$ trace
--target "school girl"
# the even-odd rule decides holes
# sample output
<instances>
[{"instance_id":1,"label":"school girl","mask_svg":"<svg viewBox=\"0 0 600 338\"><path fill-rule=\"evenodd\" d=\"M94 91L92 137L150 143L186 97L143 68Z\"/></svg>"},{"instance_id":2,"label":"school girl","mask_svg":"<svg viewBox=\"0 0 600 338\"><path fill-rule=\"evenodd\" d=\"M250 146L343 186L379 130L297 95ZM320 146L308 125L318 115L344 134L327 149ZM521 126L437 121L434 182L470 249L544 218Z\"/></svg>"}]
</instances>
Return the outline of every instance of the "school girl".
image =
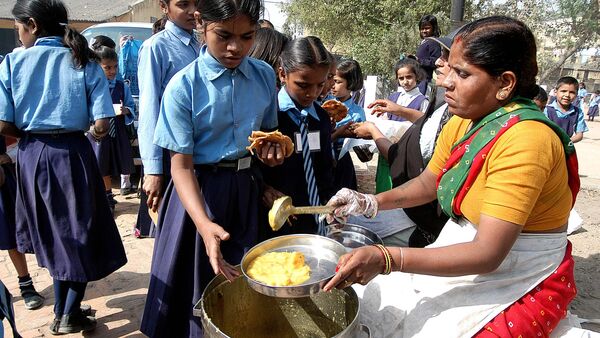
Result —
<instances>
[{"instance_id":1,"label":"school girl","mask_svg":"<svg viewBox=\"0 0 600 338\"><path fill-rule=\"evenodd\" d=\"M404 110L408 111L413 114L417 114L421 115L425 113L429 105L429 100L421 92L418 85L425 77L423 72L418 62L410 58L405 58L397 62L394 69L398 85L398 91L391 94L388 99L405 108ZM384 157L380 156L378 160L378 166L376 174L376 193L387 191L392 188L392 180L390 176L389 165ZM407 121L404 117L388 113L387 116L390 120L399 121Z\"/></svg>"},{"instance_id":2,"label":"school girl","mask_svg":"<svg viewBox=\"0 0 600 338\"><path fill-rule=\"evenodd\" d=\"M10 258L17 272L20 291L26 309L33 310L41 307L44 302L44 297L39 294L34 287L32 279L29 273L26 258L24 254L17 251L16 237L15 232L16 228L15 217L16 183L15 167L12 159L7 153L7 143L4 136L0 136L0 250L7 250Z\"/></svg>"},{"instance_id":3,"label":"school girl","mask_svg":"<svg viewBox=\"0 0 600 338\"><path fill-rule=\"evenodd\" d=\"M163 30L155 34L143 43L139 52L138 73L139 95L139 117L138 134L139 148L143 166L143 182L141 192L141 201L135 228L137 237L154 237L154 226L148 214L148 207L156 211L170 177L169 153L153 143L153 139L160 108L161 99L168 83L174 75L198 57L200 45L194 32L196 25L194 14L196 10L196 1L184 0L160 0L160 7L167 19Z\"/></svg>"},{"instance_id":4,"label":"school girl","mask_svg":"<svg viewBox=\"0 0 600 338\"><path fill-rule=\"evenodd\" d=\"M125 253L104 192L104 187L92 148L84 133L94 120L90 133L100 139L108 130L108 118L114 116L107 81L99 65L92 60L85 38L67 25L67 9L61 1L28 0L17 2L12 11L19 37L26 50L8 55L0 67L0 134L20 137L17 161L16 237L18 251L23 252L35 252L38 264L48 269L54 281L55 303L54 309L55 319L49 329L54 334L71 333L95 329L96 319L85 314L79 309L88 283L105 277L127 263Z\"/></svg>"},{"instance_id":5,"label":"school girl","mask_svg":"<svg viewBox=\"0 0 600 338\"><path fill-rule=\"evenodd\" d=\"M199 58L174 76L165 91L154 139L155 145L171 150L171 164L172 182L167 188L159 214L159 224L154 249L149 289L140 330L150 337L198 337L202 335L200 319L193 316L192 309L210 280L220 272L230 280L239 274L232 265L240 263L243 254L257 243L258 227L258 207L261 182L253 159L246 149L248 138L253 130L267 130L277 128L275 76L272 68L264 62L246 56L253 42L258 20L263 9L261 0L232 1L228 0L207 0L199 3L197 18L201 21L206 44L202 47ZM271 166L284 162L281 148L267 144L258 151L260 160Z\"/></svg>"},{"instance_id":6,"label":"school girl","mask_svg":"<svg viewBox=\"0 0 600 338\"><path fill-rule=\"evenodd\" d=\"M119 107L113 111L118 115L109 120L109 131L107 136L98 141L90 134L87 134L99 164L100 172L103 178L106 194L110 206L113 214L116 202L113 197L111 177L114 175L129 175L134 171L133 154L131 144L127 135L126 126L132 124L135 118L135 105L129 87L121 80L116 79L118 71L118 57L116 51L108 47L102 46L95 50L99 60L99 62L109 83L109 88L113 104Z\"/></svg>"},{"instance_id":7,"label":"school girl","mask_svg":"<svg viewBox=\"0 0 600 338\"><path fill-rule=\"evenodd\" d=\"M336 192L333 181L333 159L331 139L332 130L329 115L316 102L327 81L327 75L332 59L319 38L310 36L290 41L282 53L278 74L283 86L278 95L278 113L279 131L293 139L296 151L280 166L264 168L263 173L266 186L263 198L264 205L270 209L275 199L283 195L291 196L294 204L299 206L314 205L322 205L321 201L326 201ZM299 215L290 221L292 226L286 226L275 232L269 231L269 237L295 233L324 233L324 228L319 229L318 217L311 215ZM306 139L308 148L304 148L304 135ZM271 230L266 224L265 229Z\"/></svg>"},{"instance_id":8,"label":"school girl","mask_svg":"<svg viewBox=\"0 0 600 338\"><path fill-rule=\"evenodd\" d=\"M364 109L355 103L352 97L352 93L362 90L363 84L363 78L359 63L354 60L343 60L337 64L337 68L332 90L332 94L336 99L344 104L348 108L348 112L347 116L336 124L336 129L332 136L337 163L335 170L335 184L338 189L345 188L356 189L357 184L355 172L351 157L347 152L341 159L339 156L343 145L344 137L352 137L351 127L353 123L362 122L366 120Z\"/></svg>"}]
</instances>

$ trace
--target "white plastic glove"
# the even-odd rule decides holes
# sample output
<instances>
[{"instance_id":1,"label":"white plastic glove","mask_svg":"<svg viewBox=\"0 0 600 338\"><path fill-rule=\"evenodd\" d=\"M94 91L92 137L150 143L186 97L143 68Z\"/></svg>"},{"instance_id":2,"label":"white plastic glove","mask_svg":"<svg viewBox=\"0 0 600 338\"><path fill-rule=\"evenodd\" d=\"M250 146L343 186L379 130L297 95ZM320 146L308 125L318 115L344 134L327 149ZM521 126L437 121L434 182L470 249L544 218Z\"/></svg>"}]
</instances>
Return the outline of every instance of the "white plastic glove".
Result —
<instances>
[{"instance_id":1,"label":"white plastic glove","mask_svg":"<svg viewBox=\"0 0 600 338\"><path fill-rule=\"evenodd\" d=\"M368 218L373 218L377 214L378 208L378 204L375 196L371 194L363 194L356 191L344 188L339 191L328 201L327 206L332 206L336 207L334 211L327 215L327 222L332 223L337 220L342 223L346 223L347 216L352 215L358 216L359 215L363 215Z\"/></svg>"}]
</instances>

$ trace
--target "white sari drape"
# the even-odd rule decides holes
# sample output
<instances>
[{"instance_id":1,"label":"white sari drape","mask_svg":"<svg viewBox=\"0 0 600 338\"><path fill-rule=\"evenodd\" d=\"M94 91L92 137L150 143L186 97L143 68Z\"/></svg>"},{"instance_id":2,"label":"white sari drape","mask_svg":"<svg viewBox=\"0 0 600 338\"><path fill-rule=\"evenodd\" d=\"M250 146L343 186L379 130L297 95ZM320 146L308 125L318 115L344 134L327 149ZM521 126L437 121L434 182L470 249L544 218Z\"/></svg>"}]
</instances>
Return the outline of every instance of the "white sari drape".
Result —
<instances>
[{"instance_id":1,"label":"white sari drape","mask_svg":"<svg viewBox=\"0 0 600 338\"><path fill-rule=\"evenodd\" d=\"M566 233L536 234L523 233L519 236L512 249L496 271L486 274L451 277L441 277L395 272L387 276L379 275L366 286L355 285L354 287L361 300L360 314L362 323L370 327L373 337L471 337L498 314L520 298L555 271L563 259L567 243ZM477 230L473 224L462 220L457 223L449 220L436 241L428 247L438 247L471 241L474 237Z\"/></svg>"}]
</instances>

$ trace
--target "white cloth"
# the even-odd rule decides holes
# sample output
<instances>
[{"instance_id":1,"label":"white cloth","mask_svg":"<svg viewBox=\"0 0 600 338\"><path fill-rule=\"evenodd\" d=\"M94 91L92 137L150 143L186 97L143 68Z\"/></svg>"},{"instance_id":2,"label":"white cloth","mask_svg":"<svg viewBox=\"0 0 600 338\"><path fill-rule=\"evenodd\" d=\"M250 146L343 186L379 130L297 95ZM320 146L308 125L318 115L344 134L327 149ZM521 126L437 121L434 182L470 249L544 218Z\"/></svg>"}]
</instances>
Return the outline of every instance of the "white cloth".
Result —
<instances>
[{"instance_id":1,"label":"white cloth","mask_svg":"<svg viewBox=\"0 0 600 338\"><path fill-rule=\"evenodd\" d=\"M425 166L427 166L432 156L434 151L437 132L443 115L449 104L445 103L434 111L432 115L424 122L421 132L419 141L421 152Z\"/></svg>"},{"instance_id":2,"label":"white cloth","mask_svg":"<svg viewBox=\"0 0 600 338\"><path fill-rule=\"evenodd\" d=\"M372 328L372 337L437 337L443 329L443 337L471 337L499 313L520 298L556 270L564 257L567 242L566 233L550 234L526 234L520 235L505 259L495 272L486 274L451 277L441 277L395 272L387 276L379 275L366 286L354 286L361 300L361 322ZM471 241L477 232L473 224L461 221L459 225L450 219L444 227L439 237L430 247L438 247Z\"/></svg>"},{"instance_id":3,"label":"white cloth","mask_svg":"<svg viewBox=\"0 0 600 338\"><path fill-rule=\"evenodd\" d=\"M406 214L402 209L393 209L391 210L379 210L377 215L373 218L367 218L363 216L349 216L346 223L359 225L370 229L382 238L387 237L398 232L416 225Z\"/></svg>"}]
</instances>

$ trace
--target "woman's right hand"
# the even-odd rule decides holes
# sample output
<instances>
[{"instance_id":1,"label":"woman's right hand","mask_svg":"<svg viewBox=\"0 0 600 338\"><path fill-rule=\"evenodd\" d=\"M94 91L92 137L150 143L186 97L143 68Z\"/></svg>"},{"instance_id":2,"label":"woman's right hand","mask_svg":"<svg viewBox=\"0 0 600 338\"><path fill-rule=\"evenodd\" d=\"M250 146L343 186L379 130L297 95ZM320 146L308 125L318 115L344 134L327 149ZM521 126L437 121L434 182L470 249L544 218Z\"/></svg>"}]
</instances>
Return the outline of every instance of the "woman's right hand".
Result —
<instances>
[{"instance_id":1,"label":"woman's right hand","mask_svg":"<svg viewBox=\"0 0 600 338\"><path fill-rule=\"evenodd\" d=\"M363 194L353 190L344 188L339 191L328 201L327 206L333 206L335 207L334 211L326 216L328 223L332 223L337 220L342 223L346 223L346 218L350 215L363 215L369 218L373 217L377 214L378 208L378 204L375 195L369 194Z\"/></svg>"},{"instance_id":2,"label":"woman's right hand","mask_svg":"<svg viewBox=\"0 0 600 338\"><path fill-rule=\"evenodd\" d=\"M380 116L386 113L392 114L401 117L401 112L403 107L392 101L387 99L378 99L368 105L367 108L372 109L371 114L379 117Z\"/></svg>"},{"instance_id":3,"label":"woman's right hand","mask_svg":"<svg viewBox=\"0 0 600 338\"><path fill-rule=\"evenodd\" d=\"M376 276L384 271L386 263L380 249L372 245L370 246L365 246L355 249L349 253L340 257L336 269L336 273L332 279L323 287L323 291L329 291L335 287L341 289L348 287L355 283L365 285Z\"/></svg>"},{"instance_id":4,"label":"woman's right hand","mask_svg":"<svg viewBox=\"0 0 600 338\"><path fill-rule=\"evenodd\" d=\"M204 243L209 260L215 274L222 273L228 281L232 281L240 275L239 271L233 266L224 260L220 248L220 242L230 239L230 234L217 224L213 222L207 222L198 226Z\"/></svg>"}]
</instances>

